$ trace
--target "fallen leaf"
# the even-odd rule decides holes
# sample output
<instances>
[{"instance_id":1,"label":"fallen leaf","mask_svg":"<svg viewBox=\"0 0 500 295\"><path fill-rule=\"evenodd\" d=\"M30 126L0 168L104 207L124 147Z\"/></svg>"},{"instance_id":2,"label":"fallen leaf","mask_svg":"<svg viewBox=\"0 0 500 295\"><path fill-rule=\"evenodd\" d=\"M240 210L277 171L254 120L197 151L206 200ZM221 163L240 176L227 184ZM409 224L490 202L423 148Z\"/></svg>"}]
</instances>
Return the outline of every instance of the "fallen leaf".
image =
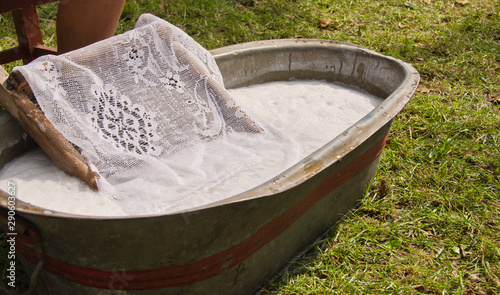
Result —
<instances>
[{"instance_id":1,"label":"fallen leaf","mask_svg":"<svg viewBox=\"0 0 500 295\"><path fill-rule=\"evenodd\" d=\"M496 105L500 105L500 96L496 94L493 94L489 96L488 101L493 104Z\"/></svg>"},{"instance_id":2,"label":"fallen leaf","mask_svg":"<svg viewBox=\"0 0 500 295\"><path fill-rule=\"evenodd\" d=\"M319 24L321 28L324 28L331 24L331 23L335 21L333 19L323 18L319 18Z\"/></svg>"},{"instance_id":3,"label":"fallen leaf","mask_svg":"<svg viewBox=\"0 0 500 295\"><path fill-rule=\"evenodd\" d=\"M399 28L405 28L410 26L407 24L400 23L398 24Z\"/></svg>"},{"instance_id":4,"label":"fallen leaf","mask_svg":"<svg viewBox=\"0 0 500 295\"><path fill-rule=\"evenodd\" d=\"M428 93L432 90L424 87L420 87L416 90L419 92L424 93Z\"/></svg>"},{"instance_id":5,"label":"fallen leaf","mask_svg":"<svg viewBox=\"0 0 500 295\"><path fill-rule=\"evenodd\" d=\"M378 198L380 199L385 198L387 195L388 191L386 183L386 180L382 178L379 179L379 183Z\"/></svg>"},{"instance_id":6,"label":"fallen leaf","mask_svg":"<svg viewBox=\"0 0 500 295\"><path fill-rule=\"evenodd\" d=\"M471 2L468 0L456 0L456 4L457 3L461 5L465 5Z\"/></svg>"}]
</instances>

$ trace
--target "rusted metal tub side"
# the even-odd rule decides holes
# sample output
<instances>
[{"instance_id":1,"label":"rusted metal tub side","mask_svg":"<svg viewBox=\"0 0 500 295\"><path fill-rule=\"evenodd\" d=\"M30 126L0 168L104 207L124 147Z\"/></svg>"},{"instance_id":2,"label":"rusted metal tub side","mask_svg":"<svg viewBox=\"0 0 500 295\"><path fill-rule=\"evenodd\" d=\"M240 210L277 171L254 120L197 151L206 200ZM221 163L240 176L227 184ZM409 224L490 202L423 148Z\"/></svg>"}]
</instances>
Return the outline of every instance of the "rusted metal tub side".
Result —
<instances>
[{"instance_id":1,"label":"rusted metal tub side","mask_svg":"<svg viewBox=\"0 0 500 295\"><path fill-rule=\"evenodd\" d=\"M252 294L314 240L323 234L359 202L376 171L392 119L412 94L418 78L408 76L408 68L393 60L385 62L383 57L377 55L373 64L366 62L361 71L349 64L351 60L369 59L372 53L354 46L329 42L328 49L323 48L322 41L312 40L305 42L294 50L290 40L251 43L219 49L213 52L229 87L273 80L286 80L290 78L324 79L359 86L350 80L363 76L365 86L373 84L372 90L386 96L386 105L373 112L327 145L281 175L257 188L221 202L177 214L116 218L79 216L57 212L44 213L44 209L17 202L17 216L27 221L36 231L25 238L27 244L39 244L44 250L44 256L37 255L32 248L18 244L19 251L33 267L42 258L45 264L37 289L40 294L112 294L116 290L122 290L122 294ZM288 66L275 71L271 68L264 69L262 64L250 62L258 59L259 53L266 57L266 63L280 63L286 58ZM346 73L328 79L338 71L326 71L329 61L342 58L342 69L352 73L351 78ZM371 66L385 69L387 77L381 80ZM0 200L0 214L6 211L6 196L4 192ZM243 75L238 79L234 68L252 75ZM319 49L321 58L314 56Z\"/></svg>"}]
</instances>

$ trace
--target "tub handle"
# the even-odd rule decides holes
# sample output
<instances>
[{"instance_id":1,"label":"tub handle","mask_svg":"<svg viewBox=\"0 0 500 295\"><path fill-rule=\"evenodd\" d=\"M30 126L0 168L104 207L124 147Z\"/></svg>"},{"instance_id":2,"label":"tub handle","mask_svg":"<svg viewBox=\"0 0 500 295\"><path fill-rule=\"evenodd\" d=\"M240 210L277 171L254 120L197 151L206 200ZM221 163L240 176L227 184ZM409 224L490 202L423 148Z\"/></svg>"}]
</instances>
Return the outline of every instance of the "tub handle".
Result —
<instances>
[{"instance_id":1,"label":"tub handle","mask_svg":"<svg viewBox=\"0 0 500 295\"><path fill-rule=\"evenodd\" d=\"M29 287L27 291L23 293L16 292L9 286L2 281L0 281L0 293L8 295L31 295L35 292L39 275L43 269L45 264L45 257L41 241L41 237L38 231L34 225L24 219L20 216L16 214L15 219L15 236L20 235L31 239L32 245L20 239L16 239L16 243L19 241L27 247L32 249L36 254L38 261L31 275L29 283ZM13 231L7 231L8 227L8 213L2 208L0 208L0 225L3 227L5 234ZM8 233L6 237L10 236Z\"/></svg>"}]
</instances>

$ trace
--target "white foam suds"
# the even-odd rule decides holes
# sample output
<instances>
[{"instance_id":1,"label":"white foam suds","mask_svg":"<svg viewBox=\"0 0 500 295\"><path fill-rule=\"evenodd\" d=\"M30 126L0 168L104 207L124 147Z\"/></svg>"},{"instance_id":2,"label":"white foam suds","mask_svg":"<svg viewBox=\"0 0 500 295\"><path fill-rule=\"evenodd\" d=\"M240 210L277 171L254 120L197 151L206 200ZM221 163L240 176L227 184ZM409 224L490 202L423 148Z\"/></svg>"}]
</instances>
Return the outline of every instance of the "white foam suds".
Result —
<instances>
[{"instance_id":1,"label":"white foam suds","mask_svg":"<svg viewBox=\"0 0 500 295\"><path fill-rule=\"evenodd\" d=\"M282 81L255 85L236 89L229 90L232 95L270 123L289 134L300 143L304 157L313 152L334 138L371 111L384 100L366 93L359 92L341 85L319 81Z\"/></svg>"},{"instance_id":2,"label":"white foam suds","mask_svg":"<svg viewBox=\"0 0 500 295\"><path fill-rule=\"evenodd\" d=\"M124 214L119 205L113 202L111 198L105 197L91 190L82 182L76 178L70 176L58 168L52 160L40 149L35 149L12 161L4 166L0 173L0 189L7 191L7 182L12 181L15 185L15 196L22 201L42 207L50 210L83 215L110 216L119 216Z\"/></svg>"},{"instance_id":3,"label":"white foam suds","mask_svg":"<svg viewBox=\"0 0 500 295\"><path fill-rule=\"evenodd\" d=\"M233 96L266 120L286 133L300 143L302 158L323 146L371 111L383 100L336 84L317 81L289 81L287 82L274 82L229 90ZM10 162L0 172L0 189L7 191L7 181L16 182L16 197L25 202L50 210L82 215L101 216L120 216L129 215L113 197L92 191L76 178L69 176L57 168L42 150L34 150ZM266 167L254 167L254 169L240 173L206 190L203 194L195 195L171 207L163 213L169 213L217 201L207 195L225 195L220 191L231 192L237 187L254 186L261 170L266 172ZM164 196L132 196L140 209L142 202L152 202ZM139 208L133 215L143 215ZM267 155L272 159L277 155Z\"/></svg>"}]
</instances>

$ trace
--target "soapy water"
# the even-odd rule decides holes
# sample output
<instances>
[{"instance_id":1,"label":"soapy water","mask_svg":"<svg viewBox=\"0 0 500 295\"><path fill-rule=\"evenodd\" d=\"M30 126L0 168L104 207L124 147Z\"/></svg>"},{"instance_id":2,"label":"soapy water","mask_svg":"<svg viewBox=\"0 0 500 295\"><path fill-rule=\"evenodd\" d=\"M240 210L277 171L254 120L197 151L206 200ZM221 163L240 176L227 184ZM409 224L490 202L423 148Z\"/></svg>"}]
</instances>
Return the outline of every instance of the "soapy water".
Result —
<instances>
[{"instance_id":1,"label":"soapy water","mask_svg":"<svg viewBox=\"0 0 500 295\"><path fill-rule=\"evenodd\" d=\"M303 158L320 148L370 112L384 100L381 98L337 84L330 83L323 81L280 81L261 84L229 90L232 95L271 124L287 133L301 145Z\"/></svg>"},{"instance_id":2,"label":"soapy water","mask_svg":"<svg viewBox=\"0 0 500 295\"><path fill-rule=\"evenodd\" d=\"M286 133L299 143L301 150L301 159L320 148L370 112L384 100L377 97L341 85L319 81L280 81L229 90L233 97L271 124ZM0 171L0 189L7 191L7 181L15 181L17 188L17 198L25 202L48 209L44 212L56 211L79 215L104 216L146 215L151 213L141 210L147 202L156 202L160 198L169 198L169 195L127 196L130 198L119 198L99 192L92 191L81 181L64 173L38 148L12 161ZM171 205L155 212L161 214L172 213L220 201L220 196L234 195L256 186L269 179L262 179L262 175L267 175L278 155L267 154L261 151L267 161L213 185L202 192L197 193L181 200L161 200ZM124 200L137 202L137 210L132 213L123 209L120 203ZM157 191L161 192L161 187Z\"/></svg>"}]
</instances>

